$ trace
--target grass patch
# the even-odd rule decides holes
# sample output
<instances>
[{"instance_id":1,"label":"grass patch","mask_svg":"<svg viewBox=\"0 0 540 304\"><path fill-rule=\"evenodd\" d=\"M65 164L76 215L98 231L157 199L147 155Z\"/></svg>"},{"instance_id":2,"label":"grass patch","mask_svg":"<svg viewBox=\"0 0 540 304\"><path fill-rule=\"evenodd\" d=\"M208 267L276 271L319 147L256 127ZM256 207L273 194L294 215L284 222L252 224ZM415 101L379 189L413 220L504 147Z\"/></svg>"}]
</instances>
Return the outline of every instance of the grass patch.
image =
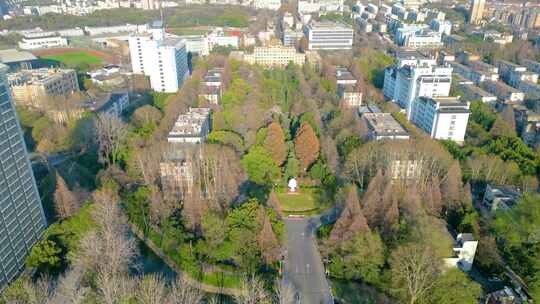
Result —
<instances>
[{"instance_id":1,"label":"grass patch","mask_svg":"<svg viewBox=\"0 0 540 304\"><path fill-rule=\"evenodd\" d=\"M89 66L98 65L102 63L102 59L98 57L82 51L75 51L73 52L68 52L61 54L52 55L48 55L40 57L40 58L52 63L56 62L72 68L88 65Z\"/></svg>"},{"instance_id":2,"label":"grass patch","mask_svg":"<svg viewBox=\"0 0 540 304\"><path fill-rule=\"evenodd\" d=\"M299 192L295 194L289 194L287 188L280 188L275 191L280 204L281 210L287 215L307 215L305 216L315 215L320 213L329 206L328 202L324 199L324 193L322 189L316 188L300 188Z\"/></svg>"}]
</instances>

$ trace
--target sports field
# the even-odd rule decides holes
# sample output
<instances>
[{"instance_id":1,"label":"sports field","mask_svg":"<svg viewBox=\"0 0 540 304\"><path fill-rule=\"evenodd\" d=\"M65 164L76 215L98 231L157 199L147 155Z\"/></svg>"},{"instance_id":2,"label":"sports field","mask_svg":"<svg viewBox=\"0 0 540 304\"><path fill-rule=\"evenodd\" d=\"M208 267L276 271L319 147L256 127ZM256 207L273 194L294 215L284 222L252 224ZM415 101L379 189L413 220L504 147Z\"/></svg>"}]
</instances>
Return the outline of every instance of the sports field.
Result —
<instances>
[{"instance_id":1,"label":"sports field","mask_svg":"<svg viewBox=\"0 0 540 304\"><path fill-rule=\"evenodd\" d=\"M60 62L69 67L74 67L79 66L82 64L97 65L102 63L102 59L99 57L88 53L83 51L74 51L72 52L68 52L61 54L47 55L41 56L42 59Z\"/></svg>"}]
</instances>

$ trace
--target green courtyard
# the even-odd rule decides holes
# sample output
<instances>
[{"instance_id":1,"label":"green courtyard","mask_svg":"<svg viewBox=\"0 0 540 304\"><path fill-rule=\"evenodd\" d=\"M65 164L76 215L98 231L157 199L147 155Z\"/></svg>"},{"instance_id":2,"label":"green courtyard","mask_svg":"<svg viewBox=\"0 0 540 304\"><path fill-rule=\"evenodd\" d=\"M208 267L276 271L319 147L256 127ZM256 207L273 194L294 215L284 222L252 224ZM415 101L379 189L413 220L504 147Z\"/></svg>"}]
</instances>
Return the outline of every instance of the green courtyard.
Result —
<instances>
[{"instance_id":1,"label":"green courtyard","mask_svg":"<svg viewBox=\"0 0 540 304\"><path fill-rule=\"evenodd\" d=\"M328 205L323 198L322 190L318 188L302 188L297 192L293 193L289 193L287 188L281 188L276 190L276 195L280 204L281 211L287 214L315 214L324 210Z\"/></svg>"},{"instance_id":2,"label":"green courtyard","mask_svg":"<svg viewBox=\"0 0 540 304\"><path fill-rule=\"evenodd\" d=\"M77 67L85 65L92 66L100 65L102 63L102 59L100 57L81 51L76 51L72 52L68 52L61 54L54 54L41 56L40 58L49 62L54 63L60 63L68 67Z\"/></svg>"}]
</instances>

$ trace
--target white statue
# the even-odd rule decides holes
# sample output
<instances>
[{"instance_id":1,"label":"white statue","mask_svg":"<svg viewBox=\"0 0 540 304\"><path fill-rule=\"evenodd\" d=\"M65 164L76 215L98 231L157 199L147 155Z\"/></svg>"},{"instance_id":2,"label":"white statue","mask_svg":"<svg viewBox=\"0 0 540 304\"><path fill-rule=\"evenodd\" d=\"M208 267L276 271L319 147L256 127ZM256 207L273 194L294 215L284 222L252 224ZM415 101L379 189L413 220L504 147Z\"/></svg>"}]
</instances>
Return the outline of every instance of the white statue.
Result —
<instances>
[{"instance_id":1,"label":"white statue","mask_svg":"<svg viewBox=\"0 0 540 304\"><path fill-rule=\"evenodd\" d=\"M289 191L290 192L296 192L297 190L298 185L296 180L295 178L291 178L288 183Z\"/></svg>"}]
</instances>

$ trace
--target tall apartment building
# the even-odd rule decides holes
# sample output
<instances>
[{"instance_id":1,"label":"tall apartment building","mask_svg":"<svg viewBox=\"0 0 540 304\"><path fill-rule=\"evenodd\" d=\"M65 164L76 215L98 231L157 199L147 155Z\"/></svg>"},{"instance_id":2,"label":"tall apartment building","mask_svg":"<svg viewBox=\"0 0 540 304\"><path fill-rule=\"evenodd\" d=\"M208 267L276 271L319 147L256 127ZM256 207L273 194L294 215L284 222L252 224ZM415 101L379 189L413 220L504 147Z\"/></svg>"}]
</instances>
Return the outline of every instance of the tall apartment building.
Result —
<instances>
[{"instance_id":1,"label":"tall apartment building","mask_svg":"<svg viewBox=\"0 0 540 304\"><path fill-rule=\"evenodd\" d=\"M35 107L40 109L44 107L48 97L61 96L66 96L79 91L79 86L76 71L72 69L48 69L47 68L32 70L25 70L15 73L7 74L8 83L11 88L13 98L16 103Z\"/></svg>"},{"instance_id":2,"label":"tall apartment building","mask_svg":"<svg viewBox=\"0 0 540 304\"><path fill-rule=\"evenodd\" d=\"M291 62L298 65L303 65L305 62L305 54L298 53L294 47L288 47L277 45L270 46L260 47L255 47L252 54L245 54L242 59L250 64L257 64L268 67L275 66L285 66Z\"/></svg>"},{"instance_id":3,"label":"tall apartment building","mask_svg":"<svg viewBox=\"0 0 540 304\"><path fill-rule=\"evenodd\" d=\"M129 45L133 72L137 74L143 74L150 77L151 88L155 91L174 93L180 88L189 73L187 61L187 54L185 42L180 39L166 37L163 22L157 21L151 24L149 28L150 35L134 35L129 37Z\"/></svg>"},{"instance_id":4,"label":"tall apartment building","mask_svg":"<svg viewBox=\"0 0 540 304\"><path fill-rule=\"evenodd\" d=\"M24 269L25 259L31 248L39 239L46 226L46 221L23 139L22 132L17 119L15 109L12 103L6 77L7 67L0 64L0 211L0 291Z\"/></svg>"},{"instance_id":5,"label":"tall apartment building","mask_svg":"<svg viewBox=\"0 0 540 304\"><path fill-rule=\"evenodd\" d=\"M472 24L479 24L483 18L484 11L485 7L485 4L486 0L471 0L470 8L469 13L469 23Z\"/></svg>"},{"instance_id":6,"label":"tall apartment building","mask_svg":"<svg viewBox=\"0 0 540 304\"><path fill-rule=\"evenodd\" d=\"M325 22L312 22L312 23L304 27L304 34L308 41L308 50L343 50L352 49L354 33L352 27L341 23Z\"/></svg>"},{"instance_id":7,"label":"tall apartment building","mask_svg":"<svg viewBox=\"0 0 540 304\"><path fill-rule=\"evenodd\" d=\"M422 96L431 97L444 97L449 96L452 78L452 68L446 65L442 66L437 64L435 59L427 57L415 52L403 52L398 55L398 61L397 66L386 68L383 89L384 96L389 99L394 101L407 111L407 116L410 120L412 102L418 97Z\"/></svg>"},{"instance_id":8,"label":"tall apartment building","mask_svg":"<svg viewBox=\"0 0 540 304\"><path fill-rule=\"evenodd\" d=\"M432 138L439 139L452 140L458 143L463 143L466 129L470 112L469 108L470 102L461 102L457 97L418 97L413 103L410 119L415 125L429 134Z\"/></svg>"}]
</instances>

